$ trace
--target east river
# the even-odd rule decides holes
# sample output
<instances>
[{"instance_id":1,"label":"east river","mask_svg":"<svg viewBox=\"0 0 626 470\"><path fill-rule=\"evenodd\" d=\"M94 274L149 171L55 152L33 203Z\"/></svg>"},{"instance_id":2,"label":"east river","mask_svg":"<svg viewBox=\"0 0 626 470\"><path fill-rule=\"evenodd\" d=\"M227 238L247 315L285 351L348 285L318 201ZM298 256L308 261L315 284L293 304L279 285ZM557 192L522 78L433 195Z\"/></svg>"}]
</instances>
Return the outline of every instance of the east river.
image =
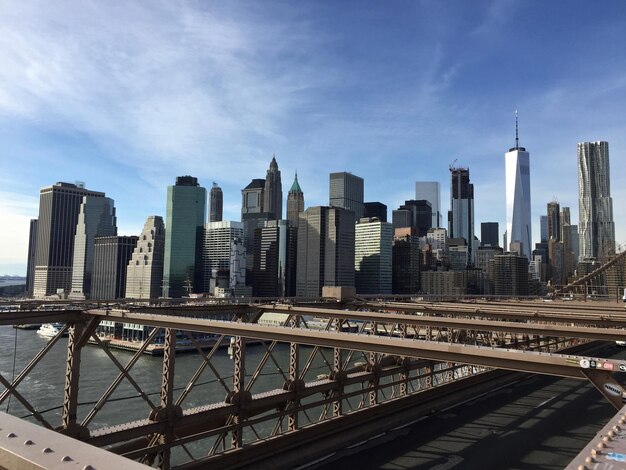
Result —
<instances>
[{"instance_id":1,"label":"east river","mask_svg":"<svg viewBox=\"0 0 626 470\"><path fill-rule=\"evenodd\" d=\"M67 338L62 338L20 384L18 391L54 426L60 425L61 419L67 350ZM84 418L120 372L102 349L89 345L82 350L79 396L79 420ZM21 330L6 326L0 326L0 374L10 382L47 343L50 339L41 336L34 330ZM94 429L148 417L150 409L130 383L125 379L102 410L88 427ZM159 405L162 370L162 357L143 355L131 370L130 374L155 405ZM228 393L210 369L206 368L196 385L183 404L183 409L223 401ZM177 355L175 367L175 397L179 396L181 391L202 363L201 355L195 353ZM283 387L283 379L273 361L268 361L253 388L253 392ZM233 361L228 356L227 348L221 347L210 361L228 386L232 388ZM253 344L246 347L246 372L248 381L266 350L265 345ZM0 405L0 410L33 421L28 411L13 397ZM273 356L283 371L288 369L288 346L280 343L274 350ZM134 353L123 351L112 351L122 365L127 365ZM325 367L320 359L312 371Z\"/></svg>"}]
</instances>

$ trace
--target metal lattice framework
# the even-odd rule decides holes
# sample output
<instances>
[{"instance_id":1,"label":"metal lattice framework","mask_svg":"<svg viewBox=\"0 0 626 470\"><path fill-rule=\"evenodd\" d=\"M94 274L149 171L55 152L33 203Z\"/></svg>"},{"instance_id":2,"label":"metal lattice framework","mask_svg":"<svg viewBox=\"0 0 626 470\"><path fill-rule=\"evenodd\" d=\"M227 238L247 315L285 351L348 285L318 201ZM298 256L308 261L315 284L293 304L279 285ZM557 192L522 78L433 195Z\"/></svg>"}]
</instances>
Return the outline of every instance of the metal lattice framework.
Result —
<instances>
[{"instance_id":1,"label":"metal lattice framework","mask_svg":"<svg viewBox=\"0 0 626 470\"><path fill-rule=\"evenodd\" d=\"M0 404L13 396L27 415L45 427L158 468L202 468L209 463L224 466L253 462L303 441L342 432L384 413L398 413L452 389L485 381L494 368L553 375L591 381L616 408L621 408L624 391L611 374L626 367L619 362L573 355L570 349L592 340L626 340L626 313L620 305L570 302L539 303L535 302L405 303L377 301L356 301L344 303L180 305L108 307L47 311L26 308L0 314L0 324L64 321L66 325L11 381L0 375L5 390L0 394ZM66 367L60 416L51 416L30 401L24 381L68 332ZM102 320L151 326L152 331L135 353L113 353L107 340L99 336L98 325ZM82 399L80 382L90 366L84 362L86 346L99 348L109 360L114 373L109 384L102 384L97 399ZM163 364L151 388L133 370L151 343L163 337ZM181 377L176 366L177 343L191 344L198 354L186 360L196 362L190 377ZM120 402L129 410L126 422L107 422L106 409L119 403L122 388L128 400ZM221 400L209 402L204 391L208 383ZM212 316L230 314L231 321L211 320ZM226 345L232 358L230 367L224 366ZM208 350L202 340L209 334L214 340Z\"/></svg>"}]
</instances>

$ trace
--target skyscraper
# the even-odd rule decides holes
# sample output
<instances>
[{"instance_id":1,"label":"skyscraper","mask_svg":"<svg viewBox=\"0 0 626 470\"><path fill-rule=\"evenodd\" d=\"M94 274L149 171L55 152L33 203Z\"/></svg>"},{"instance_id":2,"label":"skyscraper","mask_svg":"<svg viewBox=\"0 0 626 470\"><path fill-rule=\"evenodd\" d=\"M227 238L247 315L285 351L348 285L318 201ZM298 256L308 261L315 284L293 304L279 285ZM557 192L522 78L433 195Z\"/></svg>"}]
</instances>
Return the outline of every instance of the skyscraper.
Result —
<instances>
[{"instance_id":1,"label":"skyscraper","mask_svg":"<svg viewBox=\"0 0 626 470\"><path fill-rule=\"evenodd\" d=\"M508 238L509 246L504 249L521 246L521 253L529 260L532 248L531 199L530 190L529 154L524 147L520 147L519 140L517 112L516 113L516 131L515 146L509 149L505 156L506 196L506 230Z\"/></svg>"},{"instance_id":2,"label":"skyscraper","mask_svg":"<svg viewBox=\"0 0 626 470\"><path fill-rule=\"evenodd\" d=\"M395 236L392 248L392 292L395 294L417 294L420 290L420 270L422 251L420 250L419 237L408 234L403 236Z\"/></svg>"},{"instance_id":3,"label":"skyscraper","mask_svg":"<svg viewBox=\"0 0 626 470\"><path fill-rule=\"evenodd\" d=\"M431 203L432 211L432 223L431 227L436 228L441 227L441 216L440 193L440 182L415 182L415 200L426 200Z\"/></svg>"},{"instance_id":4,"label":"skyscraper","mask_svg":"<svg viewBox=\"0 0 626 470\"><path fill-rule=\"evenodd\" d=\"M42 298L46 296L56 294L60 291L67 293L70 291L72 282L72 268L76 230L81 205L84 196L92 196L98 198L104 198L105 194L101 192L90 191L81 186L74 184L59 182L51 186L41 189L36 245L33 294L35 298Z\"/></svg>"},{"instance_id":5,"label":"skyscraper","mask_svg":"<svg viewBox=\"0 0 626 470\"><path fill-rule=\"evenodd\" d=\"M210 281L213 275L213 269L223 273L223 276L228 280L229 274L232 243L235 240L241 240L244 233L244 225L242 222L230 221L222 221L220 222L210 222L205 225L203 251L204 278L203 289L204 292L210 292Z\"/></svg>"},{"instance_id":6,"label":"skyscraper","mask_svg":"<svg viewBox=\"0 0 626 470\"><path fill-rule=\"evenodd\" d=\"M587 258L605 259L610 255L615 253L615 230L613 216L612 200L610 192L609 142L599 141L597 142L585 142L579 143L577 148L579 189L579 248L581 261Z\"/></svg>"},{"instance_id":7,"label":"skyscraper","mask_svg":"<svg viewBox=\"0 0 626 470\"><path fill-rule=\"evenodd\" d=\"M557 241L561 241L561 222L560 205L557 201L552 201L547 204L547 214L548 240L553 239Z\"/></svg>"},{"instance_id":8,"label":"skyscraper","mask_svg":"<svg viewBox=\"0 0 626 470\"><path fill-rule=\"evenodd\" d=\"M387 222L387 206L380 202L364 202L364 213L363 217L368 218L378 218L382 222Z\"/></svg>"},{"instance_id":9,"label":"skyscraper","mask_svg":"<svg viewBox=\"0 0 626 470\"><path fill-rule=\"evenodd\" d=\"M491 287L492 294L500 296L527 296L529 293L529 261L525 256L514 253L506 253L497 255L488 261L488 276Z\"/></svg>"},{"instance_id":10,"label":"skyscraper","mask_svg":"<svg viewBox=\"0 0 626 470\"><path fill-rule=\"evenodd\" d=\"M72 286L69 298L80 299L90 298L95 238L105 236L115 236L117 232L115 209L113 199L102 197L84 196L81 205L76 230L72 271Z\"/></svg>"},{"instance_id":11,"label":"skyscraper","mask_svg":"<svg viewBox=\"0 0 626 470\"><path fill-rule=\"evenodd\" d=\"M296 172L295 176L294 181L288 193L287 202L287 219L293 227L298 228L299 214L300 212L304 211L304 195L298 181L297 174Z\"/></svg>"},{"instance_id":12,"label":"skyscraper","mask_svg":"<svg viewBox=\"0 0 626 470\"><path fill-rule=\"evenodd\" d=\"M223 194L222 189L218 186L216 182L213 182L213 185L210 191L210 195L209 199L210 201L209 222L217 222L222 221L223 217Z\"/></svg>"},{"instance_id":13,"label":"skyscraper","mask_svg":"<svg viewBox=\"0 0 626 470\"><path fill-rule=\"evenodd\" d=\"M404 204L399 207L399 210L407 210L411 212L412 216L412 222L410 226L416 228L418 236L426 236L428 229L432 228L432 214L433 210L430 202L426 200L407 200Z\"/></svg>"},{"instance_id":14,"label":"skyscraper","mask_svg":"<svg viewBox=\"0 0 626 470\"><path fill-rule=\"evenodd\" d=\"M251 181L242 191L242 221L244 215L262 213L264 212L264 203L265 181L264 179L256 178Z\"/></svg>"},{"instance_id":15,"label":"skyscraper","mask_svg":"<svg viewBox=\"0 0 626 470\"><path fill-rule=\"evenodd\" d=\"M127 272L127 266L137 243L139 237L135 236L106 236L95 238L94 243L92 278L90 299L105 300L125 298Z\"/></svg>"},{"instance_id":16,"label":"skyscraper","mask_svg":"<svg viewBox=\"0 0 626 470\"><path fill-rule=\"evenodd\" d=\"M282 219L282 192L281 173L278 167L275 156L273 156L268 170L267 171L264 188L264 212L271 214L271 219L278 220Z\"/></svg>"},{"instance_id":17,"label":"skyscraper","mask_svg":"<svg viewBox=\"0 0 626 470\"><path fill-rule=\"evenodd\" d=\"M393 227L391 223L382 222L376 219L362 218L355 228L355 286L358 294L392 294L392 255Z\"/></svg>"},{"instance_id":18,"label":"skyscraper","mask_svg":"<svg viewBox=\"0 0 626 470\"><path fill-rule=\"evenodd\" d=\"M364 182L363 178L357 176L347 172L330 173L329 206L343 208L352 211L355 215L355 221L363 217L364 207Z\"/></svg>"},{"instance_id":19,"label":"skyscraper","mask_svg":"<svg viewBox=\"0 0 626 470\"><path fill-rule=\"evenodd\" d=\"M449 234L449 238L462 238L466 241L468 248L469 260L473 260L472 248L474 241L474 197L473 184L470 183L470 178L469 169L465 168L458 168L450 167L451 177L450 206L451 209L448 214Z\"/></svg>"},{"instance_id":20,"label":"skyscraper","mask_svg":"<svg viewBox=\"0 0 626 470\"><path fill-rule=\"evenodd\" d=\"M35 259L36 249L37 231L38 219L31 219L30 223L29 238L27 261L26 291L26 295L29 297L33 296L34 281Z\"/></svg>"},{"instance_id":21,"label":"skyscraper","mask_svg":"<svg viewBox=\"0 0 626 470\"><path fill-rule=\"evenodd\" d=\"M197 178L189 176L176 177L176 185L168 187L166 214L165 246L163 280L163 296L175 298L184 296L192 292L198 292L202 290L202 257L203 231L206 215L206 190L198 184Z\"/></svg>"},{"instance_id":22,"label":"skyscraper","mask_svg":"<svg viewBox=\"0 0 626 470\"><path fill-rule=\"evenodd\" d=\"M547 242L548 240L548 219L547 215L541 215L540 218L540 241L543 242Z\"/></svg>"},{"instance_id":23,"label":"skyscraper","mask_svg":"<svg viewBox=\"0 0 626 470\"><path fill-rule=\"evenodd\" d=\"M125 294L126 298L141 299L156 299L161 295L162 289L165 237L165 227L161 216L148 216L127 267L126 287Z\"/></svg>"},{"instance_id":24,"label":"skyscraper","mask_svg":"<svg viewBox=\"0 0 626 470\"><path fill-rule=\"evenodd\" d=\"M263 227L266 221L274 219L274 214L270 213L265 210L265 194L266 180L262 179L253 179L242 191L242 213L241 220L244 225L244 231L243 242L247 255L245 256L246 268L245 280L249 285L253 285L253 258L254 234L256 229Z\"/></svg>"},{"instance_id":25,"label":"skyscraper","mask_svg":"<svg viewBox=\"0 0 626 470\"><path fill-rule=\"evenodd\" d=\"M499 229L499 224L496 222L485 222L481 224L481 246L485 246L498 247L499 245L499 235L498 237Z\"/></svg>"},{"instance_id":26,"label":"skyscraper","mask_svg":"<svg viewBox=\"0 0 626 470\"><path fill-rule=\"evenodd\" d=\"M297 261L296 296L321 296L322 286L354 286L354 258L355 236L355 221L353 212L342 208L318 206L309 208L300 214L297 239Z\"/></svg>"},{"instance_id":27,"label":"skyscraper","mask_svg":"<svg viewBox=\"0 0 626 470\"><path fill-rule=\"evenodd\" d=\"M295 295L296 257L296 228L292 226L285 220L266 221L265 227L256 229L254 242L253 265L254 278L253 293L254 297L285 297Z\"/></svg>"}]
</instances>

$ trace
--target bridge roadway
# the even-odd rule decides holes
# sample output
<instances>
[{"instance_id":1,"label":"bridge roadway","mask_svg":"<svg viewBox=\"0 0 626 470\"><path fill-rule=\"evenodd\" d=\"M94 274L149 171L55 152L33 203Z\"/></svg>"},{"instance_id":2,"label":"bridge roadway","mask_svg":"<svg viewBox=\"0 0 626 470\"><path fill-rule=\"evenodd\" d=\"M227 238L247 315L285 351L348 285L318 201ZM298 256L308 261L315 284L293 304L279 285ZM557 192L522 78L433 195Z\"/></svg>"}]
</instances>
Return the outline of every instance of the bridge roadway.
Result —
<instances>
[{"instance_id":1,"label":"bridge roadway","mask_svg":"<svg viewBox=\"0 0 626 470\"><path fill-rule=\"evenodd\" d=\"M171 448L181 447L192 457L185 445L196 439L213 439L209 457L196 458L179 468L200 468L208 464L252 463L284 443L297 443L301 436L317 436L350 423L357 425L363 417L400 410L412 403L418 403L423 393L440 394L435 382L449 385L469 379L479 379L485 367L543 374L591 381L616 409L621 409L626 394L612 373L626 369L623 361L568 354L557 354L556 349L591 339L626 340L626 319L622 305L580 305L574 302L546 303L488 303L415 304L366 302L329 303L338 309L314 307L307 305L231 305L236 323L197 318L203 313L228 310L229 306L171 306L86 309L55 313L70 324L64 408L61 431L94 444L111 446L124 455L169 468ZM102 320L139 324L165 329L165 344L160 405L146 399L148 419L103 429L88 429L88 425L122 380L128 380L143 398L146 394L130 375L137 354L125 367L111 354L96 334L97 325ZM77 416L81 349L91 337L100 346L119 370L120 375L81 423ZM218 335L220 340L208 354L200 353L200 366L179 397L174 397L174 376L176 329ZM225 402L182 409L182 404L205 369L212 371L228 392ZM282 388L259 391L252 388L267 363L277 363L271 352L277 342L289 343L289 370L280 370L285 380ZM211 357L227 336L233 337L234 384L229 388L220 374L211 364ZM0 402L11 394L45 425L54 427L32 407L18 386L39 360L39 356L11 383L0 375L4 389ZM245 342L244 337L270 341L266 354L252 374L245 370ZM0 313L0 324L27 323L50 318L49 311L32 310ZM314 381L310 374L311 362L329 348L334 358L325 361L330 372ZM283 326L267 326L256 324L265 312L285 312ZM364 333L365 324L388 326L391 332L398 331L401 337L383 337ZM325 332L306 329L305 315L329 319ZM273 433L263 439L253 427L269 420L277 421ZM360 333L334 332L350 321L361 321ZM425 331L429 340L405 338L412 331ZM313 346L310 356L302 361L299 350L302 345ZM364 362L349 365L354 352L363 351ZM244 431L258 437L256 444L243 443ZM487 331L480 341L498 341L489 346L480 346L478 333ZM297 423L306 417L312 425L303 428ZM309 413L322 411L318 421L311 420ZM360 401L353 411L350 399ZM439 341L432 340L433 331L437 331ZM232 437L230 446L225 445L228 434Z\"/></svg>"},{"instance_id":2,"label":"bridge roadway","mask_svg":"<svg viewBox=\"0 0 626 470\"><path fill-rule=\"evenodd\" d=\"M535 470L560 470L566 467L589 441L594 448L600 439L594 437L615 416L615 411L590 384L554 377L519 374L516 381L440 412L426 416L409 425L403 425L329 454L322 455L310 464L302 465L299 470L333 470L339 468L381 469L388 470L411 469L461 469L502 470L512 469ZM626 360L626 349L606 344L594 354L615 359ZM567 469L576 470L590 454L590 448L576 464ZM614 466L612 470L624 467Z\"/></svg>"}]
</instances>

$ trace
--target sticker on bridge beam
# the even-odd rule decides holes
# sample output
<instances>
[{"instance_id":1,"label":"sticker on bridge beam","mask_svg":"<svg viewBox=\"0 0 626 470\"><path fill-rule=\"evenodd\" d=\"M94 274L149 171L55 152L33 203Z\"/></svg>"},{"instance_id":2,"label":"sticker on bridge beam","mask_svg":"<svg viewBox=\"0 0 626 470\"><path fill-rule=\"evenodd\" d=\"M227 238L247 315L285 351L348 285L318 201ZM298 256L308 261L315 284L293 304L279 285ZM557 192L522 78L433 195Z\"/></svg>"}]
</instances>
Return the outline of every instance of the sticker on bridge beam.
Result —
<instances>
[{"instance_id":1,"label":"sticker on bridge beam","mask_svg":"<svg viewBox=\"0 0 626 470\"><path fill-rule=\"evenodd\" d=\"M602 368L606 370L614 370L614 366L613 363L608 362L604 362L602 365Z\"/></svg>"},{"instance_id":2,"label":"sticker on bridge beam","mask_svg":"<svg viewBox=\"0 0 626 470\"><path fill-rule=\"evenodd\" d=\"M626 454L610 452L606 454L606 459L621 462L626 462Z\"/></svg>"},{"instance_id":3,"label":"sticker on bridge beam","mask_svg":"<svg viewBox=\"0 0 626 470\"><path fill-rule=\"evenodd\" d=\"M594 360L590 360L589 363L589 367L595 369L597 366L597 362Z\"/></svg>"},{"instance_id":4,"label":"sticker on bridge beam","mask_svg":"<svg viewBox=\"0 0 626 470\"><path fill-rule=\"evenodd\" d=\"M590 367L590 361L586 359L581 359L580 362L580 366L585 369Z\"/></svg>"},{"instance_id":5,"label":"sticker on bridge beam","mask_svg":"<svg viewBox=\"0 0 626 470\"><path fill-rule=\"evenodd\" d=\"M623 396L623 390L617 386L609 383L605 383L607 384L604 384L604 389L609 393L612 395L617 396Z\"/></svg>"},{"instance_id":6,"label":"sticker on bridge beam","mask_svg":"<svg viewBox=\"0 0 626 470\"><path fill-rule=\"evenodd\" d=\"M618 367L619 367L619 371L624 372L626 372L626 364L622 363L620 363Z\"/></svg>"}]
</instances>

